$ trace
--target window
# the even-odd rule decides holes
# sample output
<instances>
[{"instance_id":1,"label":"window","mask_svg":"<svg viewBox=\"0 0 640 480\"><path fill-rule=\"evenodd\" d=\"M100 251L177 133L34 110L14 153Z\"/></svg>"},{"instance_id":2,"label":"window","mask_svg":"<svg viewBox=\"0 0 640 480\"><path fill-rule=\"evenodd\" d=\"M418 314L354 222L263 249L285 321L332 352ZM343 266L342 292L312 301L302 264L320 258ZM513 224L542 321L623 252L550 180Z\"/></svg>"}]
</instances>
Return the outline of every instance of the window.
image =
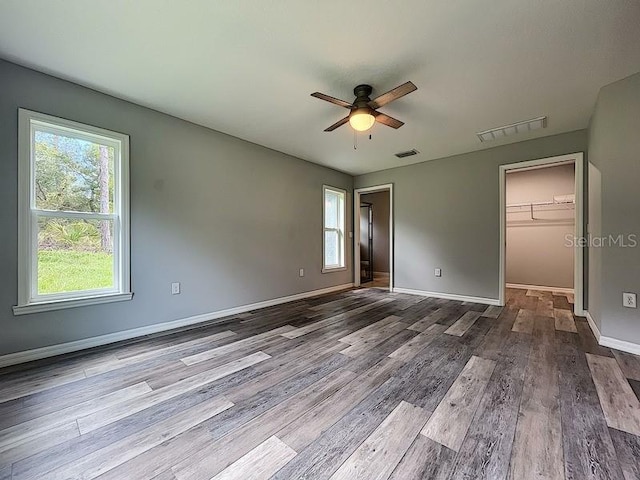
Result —
<instances>
[{"instance_id":1,"label":"window","mask_svg":"<svg viewBox=\"0 0 640 480\"><path fill-rule=\"evenodd\" d=\"M19 113L19 248L19 299L13 313L19 314L130 299L129 258L129 200L128 166L129 136L21 109Z\"/></svg>"},{"instance_id":2,"label":"window","mask_svg":"<svg viewBox=\"0 0 640 480\"><path fill-rule=\"evenodd\" d=\"M342 270L346 270L345 255L346 244L345 237L345 206L346 191L324 185L323 190L323 218L324 226L323 249L323 272Z\"/></svg>"}]
</instances>

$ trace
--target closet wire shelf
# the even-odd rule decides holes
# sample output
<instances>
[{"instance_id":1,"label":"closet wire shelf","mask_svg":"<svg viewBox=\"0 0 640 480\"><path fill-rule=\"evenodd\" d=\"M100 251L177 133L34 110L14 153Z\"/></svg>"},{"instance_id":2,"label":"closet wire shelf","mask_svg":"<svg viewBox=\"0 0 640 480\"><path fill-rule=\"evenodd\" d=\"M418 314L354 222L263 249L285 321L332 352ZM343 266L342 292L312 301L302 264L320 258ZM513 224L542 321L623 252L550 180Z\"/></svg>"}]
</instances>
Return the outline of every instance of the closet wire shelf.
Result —
<instances>
[{"instance_id":1,"label":"closet wire shelf","mask_svg":"<svg viewBox=\"0 0 640 480\"><path fill-rule=\"evenodd\" d=\"M506 205L506 211L507 215L512 214L521 214L528 213L530 218L511 219L507 218L507 225L524 225L533 223L537 224L541 222L552 224L560 224L573 223L575 218L575 213L569 217L553 218L544 218L540 216L536 217L536 212L575 211L575 195L564 195L555 197L553 201L515 203Z\"/></svg>"}]
</instances>

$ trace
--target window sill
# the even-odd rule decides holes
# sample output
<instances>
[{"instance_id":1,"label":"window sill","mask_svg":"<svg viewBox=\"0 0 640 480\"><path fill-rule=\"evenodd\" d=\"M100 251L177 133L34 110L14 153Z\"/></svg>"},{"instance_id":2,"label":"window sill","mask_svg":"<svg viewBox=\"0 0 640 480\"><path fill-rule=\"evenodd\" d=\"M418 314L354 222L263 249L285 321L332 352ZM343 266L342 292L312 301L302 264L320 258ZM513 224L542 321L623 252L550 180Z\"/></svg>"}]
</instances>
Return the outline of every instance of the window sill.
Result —
<instances>
[{"instance_id":1,"label":"window sill","mask_svg":"<svg viewBox=\"0 0 640 480\"><path fill-rule=\"evenodd\" d=\"M333 268L323 268L321 271L322 274L326 273L339 272L346 271L347 269L347 267L335 267Z\"/></svg>"},{"instance_id":2,"label":"window sill","mask_svg":"<svg viewBox=\"0 0 640 480\"><path fill-rule=\"evenodd\" d=\"M18 305L13 307L13 312L14 316L44 312L64 309L78 307L131 300L134 293L119 293L115 294L110 294L81 298L77 298L47 302L32 303L25 305Z\"/></svg>"}]
</instances>

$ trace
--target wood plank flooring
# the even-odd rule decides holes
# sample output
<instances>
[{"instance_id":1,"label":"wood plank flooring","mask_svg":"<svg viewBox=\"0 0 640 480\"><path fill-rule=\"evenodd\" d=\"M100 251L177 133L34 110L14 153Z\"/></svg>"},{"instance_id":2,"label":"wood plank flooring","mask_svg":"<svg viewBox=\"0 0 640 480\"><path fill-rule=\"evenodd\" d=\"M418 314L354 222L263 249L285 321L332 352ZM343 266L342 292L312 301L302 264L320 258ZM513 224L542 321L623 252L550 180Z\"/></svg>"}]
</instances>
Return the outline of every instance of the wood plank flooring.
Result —
<instances>
[{"instance_id":1,"label":"wood plank flooring","mask_svg":"<svg viewBox=\"0 0 640 480\"><path fill-rule=\"evenodd\" d=\"M360 288L253 311L203 325L0 370L0 480L69 479L132 480L255 479L516 479L640 479L640 358L597 345L585 319L571 315L572 295L509 289L505 308L394 293L376 288Z\"/></svg>"}]
</instances>

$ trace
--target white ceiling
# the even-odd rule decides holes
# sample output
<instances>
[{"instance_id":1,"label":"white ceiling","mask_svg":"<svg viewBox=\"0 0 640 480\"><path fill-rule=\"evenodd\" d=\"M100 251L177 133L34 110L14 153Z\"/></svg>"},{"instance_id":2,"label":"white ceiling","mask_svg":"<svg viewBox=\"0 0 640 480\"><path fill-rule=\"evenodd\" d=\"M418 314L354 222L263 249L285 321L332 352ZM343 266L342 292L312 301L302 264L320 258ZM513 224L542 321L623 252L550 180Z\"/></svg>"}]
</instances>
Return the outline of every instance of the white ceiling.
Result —
<instances>
[{"instance_id":1,"label":"white ceiling","mask_svg":"<svg viewBox=\"0 0 640 480\"><path fill-rule=\"evenodd\" d=\"M13 61L262 145L353 174L358 174L587 127L599 87L640 71L640 3L636 0L431 0L331 0L315 1L293 0L188 0L0 0L0 57ZM351 101L353 86L368 82L378 95L408 80L416 84L419 90L380 110L407 123L398 131L377 124L371 140L360 134L356 151L353 147L353 132L347 125L329 134L322 130L347 114L346 110L309 96L314 90ZM481 145L474 132L546 114L549 128ZM415 147L421 154L400 160L392 154Z\"/></svg>"}]
</instances>

